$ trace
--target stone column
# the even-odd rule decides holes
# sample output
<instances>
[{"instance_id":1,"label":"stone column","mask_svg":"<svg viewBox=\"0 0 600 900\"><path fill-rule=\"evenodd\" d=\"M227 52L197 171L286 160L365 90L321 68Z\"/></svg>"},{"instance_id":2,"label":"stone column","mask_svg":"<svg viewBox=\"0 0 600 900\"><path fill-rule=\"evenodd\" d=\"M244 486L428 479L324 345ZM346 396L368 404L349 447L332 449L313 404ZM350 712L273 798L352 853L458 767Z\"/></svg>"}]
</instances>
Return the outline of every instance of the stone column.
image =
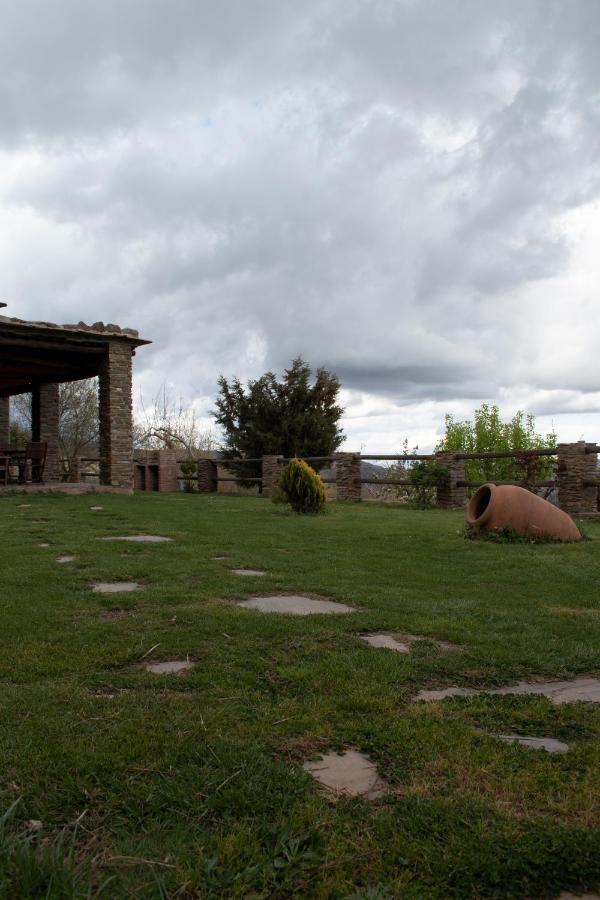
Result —
<instances>
[{"instance_id":1,"label":"stone column","mask_svg":"<svg viewBox=\"0 0 600 900\"><path fill-rule=\"evenodd\" d=\"M347 500L360 501L362 497L362 487L360 483L361 473L361 461L360 454L344 452L335 453L337 500Z\"/></svg>"},{"instance_id":2,"label":"stone column","mask_svg":"<svg viewBox=\"0 0 600 900\"><path fill-rule=\"evenodd\" d=\"M43 477L44 481L59 480L61 468L59 457L58 431L59 415L59 387L57 383L36 384L32 390L32 442L47 442L46 462Z\"/></svg>"},{"instance_id":3,"label":"stone column","mask_svg":"<svg viewBox=\"0 0 600 900\"><path fill-rule=\"evenodd\" d=\"M69 459L68 480L71 483L78 483L81 477L80 475L82 464L81 457L76 456Z\"/></svg>"},{"instance_id":4,"label":"stone column","mask_svg":"<svg viewBox=\"0 0 600 900\"><path fill-rule=\"evenodd\" d=\"M211 459L198 459L197 466L198 482L197 480L198 491L203 493L212 492L216 492L218 488L217 475L217 462Z\"/></svg>"},{"instance_id":5,"label":"stone column","mask_svg":"<svg viewBox=\"0 0 600 900\"><path fill-rule=\"evenodd\" d=\"M132 348L128 343L116 340L109 343L99 371L99 417L100 481L102 485L129 490L133 490L132 396Z\"/></svg>"},{"instance_id":6,"label":"stone column","mask_svg":"<svg viewBox=\"0 0 600 900\"><path fill-rule=\"evenodd\" d=\"M0 445L9 445L10 441L10 397L0 397Z\"/></svg>"},{"instance_id":7,"label":"stone column","mask_svg":"<svg viewBox=\"0 0 600 900\"><path fill-rule=\"evenodd\" d=\"M557 467L558 491L558 501L561 509L571 515L582 513L594 513L598 511L598 486L585 486L584 482L589 479L597 479L597 454L593 452L587 453L585 448L596 446L583 441L575 443L557 445L558 456Z\"/></svg>"},{"instance_id":8,"label":"stone column","mask_svg":"<svg viewBox=\"0 0 600 900\"><path fill-rule=\"evenodd\" d=\"M272 497L278 487L284 463L284 457L281 455L264 455L262 458L262 494L266 497Z\"/></svg>"},{"instance_id":9,"label":"stone column","mask_svg":"<svg viewBox=\"0 0 600 900\"><path fill-rule=\"evenodd\" d=\"M177 492L179 488L177 457L177 451L172 449L162 449L158 451L158 492Z\"/></svg>"},{"instance_id":10,"label":"stone column","mask_svg":"<svg viewBox=\"0 0 600 900\"><path fill-rule=\"evenodd\" d=\"M465 480L465 461L462 459L457 459L455 451L440 451L435 454L436 461L445 466L448 470L449 475L448 480L437 488L437 506L444 509L461 508L465 505L466 499L466 491L465 487L459 487L456 482Z\"/></svg>"}]
</instances>

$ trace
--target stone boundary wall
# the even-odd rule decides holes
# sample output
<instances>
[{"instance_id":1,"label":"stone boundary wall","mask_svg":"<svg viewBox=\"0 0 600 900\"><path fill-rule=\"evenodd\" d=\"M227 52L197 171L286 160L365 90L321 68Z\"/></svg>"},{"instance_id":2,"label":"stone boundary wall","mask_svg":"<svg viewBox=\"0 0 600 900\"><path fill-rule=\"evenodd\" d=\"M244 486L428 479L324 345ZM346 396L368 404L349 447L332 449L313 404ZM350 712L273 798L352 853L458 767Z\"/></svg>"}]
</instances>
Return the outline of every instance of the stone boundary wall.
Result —
<instances>
[{"instance_id":1,"label":"stone boundary wall","mask_svg":"<svg viewBox=\"0 0 600 900\"><path fill-rule=\"evenodd\" d=\"M596 445L581 441L576 443L558 445L556 449L558 502L560 508L572 515L593 515L598 513L598 497L599 493ZM422 458L433 458L448 469L449 474L448 481L437 488L437 506L443 509L459 509L465 506L467 498L465 486L458 483L465 481L465 460L453 451L442 451ZM362 499L361 469L361 453L339 452L330 457L336 468L335 490L336 498L343 501ZM262 478L263 496L271 497L276 489L285 460L281 455L263 456ZM198 459L198 491L203 492L215 492L220 488L217 479L219 459ZM382 480L380 485L385 486L386 482Z\"/></svg>"},{"instance_id":2,"label":"stone boundary wall","mask_svg":"<svg viewBox=\"0 0 600 900\"><path fill-rule=\"evenodd\" d=\"M9 445L10 439L10 398L6 397L2 397L0 400L0 445Z\"/></svg>"}]
</instances>

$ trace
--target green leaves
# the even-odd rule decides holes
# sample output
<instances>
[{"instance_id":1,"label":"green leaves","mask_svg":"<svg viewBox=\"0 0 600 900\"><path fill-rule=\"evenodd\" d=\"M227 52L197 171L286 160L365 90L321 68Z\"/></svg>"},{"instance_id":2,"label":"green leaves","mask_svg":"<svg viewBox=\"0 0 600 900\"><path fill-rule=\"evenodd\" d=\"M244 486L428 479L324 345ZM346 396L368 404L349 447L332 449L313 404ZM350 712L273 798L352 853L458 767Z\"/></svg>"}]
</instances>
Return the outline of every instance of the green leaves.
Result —
<instances>
[{"instance_id":1,"label":"green leaves","mask_svg":"<svg viewBox=\"0 0 600 900\"><path fill-rule=\"evenodd\" d=\"M323 483L316 472L304 461L294 458L286 465L282 471L280 482L280 491L284 498L290 505L295 512L306 514L314 514L322 511L326 502L325 488Z\"/></svg>"}]
</instances>

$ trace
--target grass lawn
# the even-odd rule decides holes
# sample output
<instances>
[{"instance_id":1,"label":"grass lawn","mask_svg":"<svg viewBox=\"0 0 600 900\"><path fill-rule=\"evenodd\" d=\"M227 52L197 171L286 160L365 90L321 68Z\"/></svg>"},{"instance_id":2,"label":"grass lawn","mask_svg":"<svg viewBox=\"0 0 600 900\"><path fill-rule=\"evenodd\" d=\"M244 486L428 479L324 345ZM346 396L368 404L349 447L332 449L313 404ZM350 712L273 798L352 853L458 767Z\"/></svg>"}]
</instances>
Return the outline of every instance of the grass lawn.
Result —
<instances>
[{"instance_id":1,"label":"grass lawn","mask_svg":"<svg viewBox=\"0 0 600 900\"><path fill-rule=\"evenodd\" d=\"M585 522L590 540L566 546L476 543L462 539L462 514L375 504L329 504L323 517L298 517L264 499L157 494L128 497L13 496L1 498L0 761L0 897L271 898L556 898L560 892L600 889L600 704L578 703L555 706L541 696L479 696L416 704L410 699L423 688L502 685L535 678L600 674L600 522ZM302 762L321 752L355 747L369 756L391 788L375 801L327 795L302 768ZM244 593L313 592L358 607L352 615L293 617L240 609L232 602ZM430 641L417 642L408 656L367 646L357 634L383 630L423 635L461 645L446 652ZM568 754L553 754L501 742L494 732L556 737L570 745ZM190 657L195 667L184 675L154 675L139 668L140 661ZM173 543L143 544L98 541L97 537L141 532L170 536ZM105 595L90 591L93 580L142 582L137 593ZM266 570L266 577L241 578L228 571L236 565ZM75 562L57 564L61 554L74 554ZM106 616L115 606L130 613Z\"/></svg>"}]
</instances>

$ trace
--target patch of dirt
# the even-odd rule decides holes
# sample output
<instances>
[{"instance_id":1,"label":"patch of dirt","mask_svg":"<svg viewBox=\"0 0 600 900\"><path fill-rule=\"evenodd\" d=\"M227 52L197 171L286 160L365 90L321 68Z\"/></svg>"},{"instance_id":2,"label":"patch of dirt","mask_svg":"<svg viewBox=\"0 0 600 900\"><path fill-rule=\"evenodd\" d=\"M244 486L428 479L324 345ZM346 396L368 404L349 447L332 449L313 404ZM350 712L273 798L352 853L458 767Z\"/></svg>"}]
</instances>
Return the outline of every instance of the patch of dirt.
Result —
<instances>
[{"instance_id":1,"label":"patch of dirt","mask_svg":"<svg viewBox=\"0 0 600 900\"><path fill-rule=\"evenodd\" d=\"M113 608L102 611L101 615L101 619L108 621L123 619L135 616L137 612L137 608L124 609L126 608Z\"/></svg>"}]
</instances>

